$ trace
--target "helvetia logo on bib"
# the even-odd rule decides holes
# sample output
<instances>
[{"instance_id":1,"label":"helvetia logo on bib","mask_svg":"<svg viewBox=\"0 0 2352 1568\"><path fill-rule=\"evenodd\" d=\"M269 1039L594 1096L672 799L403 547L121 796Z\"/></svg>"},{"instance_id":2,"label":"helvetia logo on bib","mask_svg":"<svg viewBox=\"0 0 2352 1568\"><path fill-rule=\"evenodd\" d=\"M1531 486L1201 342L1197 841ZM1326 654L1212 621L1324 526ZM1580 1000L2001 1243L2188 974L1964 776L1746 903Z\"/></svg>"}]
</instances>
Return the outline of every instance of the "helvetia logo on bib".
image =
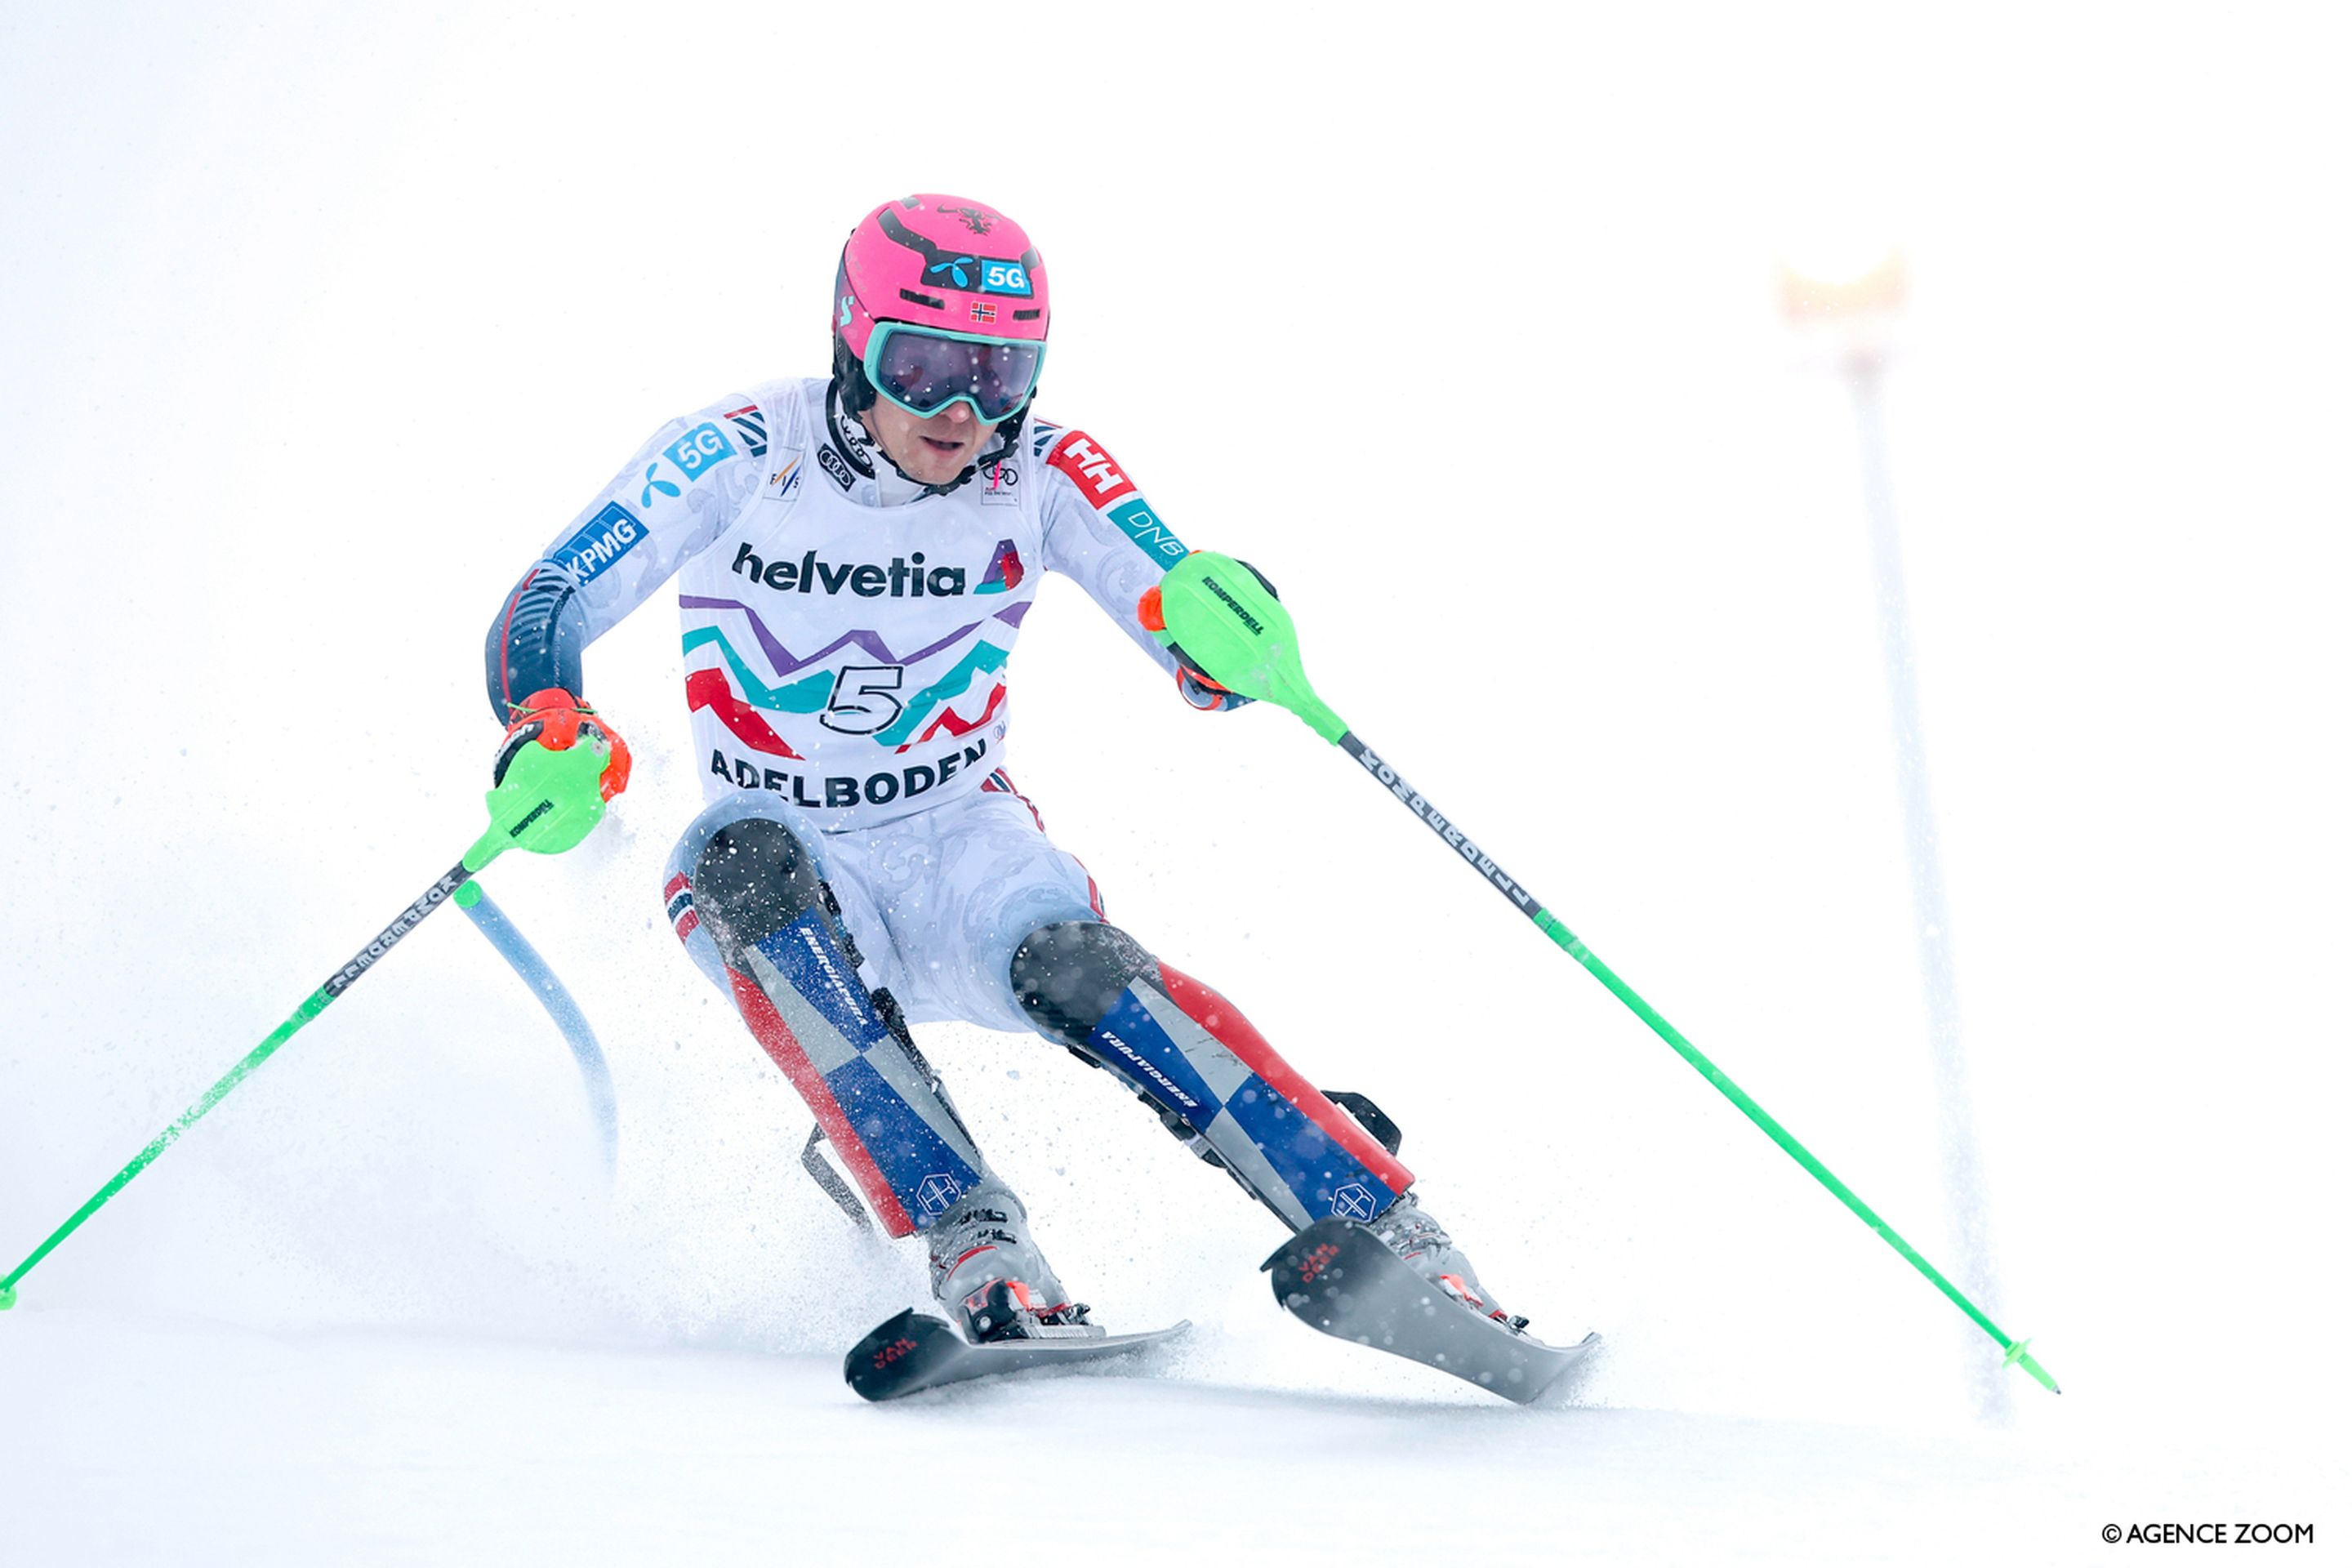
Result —
<instances>
[{"instance_id":1,"label":"helvetia logo on bib","mask_svg":"<svg viewBox=\"0 0 2352 1568\"><path fill-rule=\"evenodd\" d=\"M730 570L777 592L836 595L845 592L860 597L956 597L971 593L994 595L1018 587L1027 574L1013 540L999 541L982 583L975 588L968 587L967 567L929 565L922 552L891 559L887 564L824 562L813 549L797 561L788 559L766 560L755 553L751 542L740 542Z\"/></svg>"}]
</instances>

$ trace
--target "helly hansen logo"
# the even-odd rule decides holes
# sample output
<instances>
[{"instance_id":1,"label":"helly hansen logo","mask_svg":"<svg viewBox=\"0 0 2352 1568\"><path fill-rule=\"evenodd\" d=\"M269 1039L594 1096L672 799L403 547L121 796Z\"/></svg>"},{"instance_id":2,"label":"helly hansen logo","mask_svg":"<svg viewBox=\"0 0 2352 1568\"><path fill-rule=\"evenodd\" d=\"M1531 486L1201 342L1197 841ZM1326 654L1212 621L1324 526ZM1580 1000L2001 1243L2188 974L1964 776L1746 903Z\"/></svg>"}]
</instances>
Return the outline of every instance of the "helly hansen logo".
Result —
<instances>
[{"instance_id":1,"label":"helly hansen logo","mask_svg":"<svg viewBox=\"0 0 2352 1568\"><path fill-rule=\"evenodd\" d=\"M1082 431L1072 430L1060 443L1047 460L1070 478L1097 510L1103 510L1137 489L1109 457Z\"/></svg>"}]
</instances>

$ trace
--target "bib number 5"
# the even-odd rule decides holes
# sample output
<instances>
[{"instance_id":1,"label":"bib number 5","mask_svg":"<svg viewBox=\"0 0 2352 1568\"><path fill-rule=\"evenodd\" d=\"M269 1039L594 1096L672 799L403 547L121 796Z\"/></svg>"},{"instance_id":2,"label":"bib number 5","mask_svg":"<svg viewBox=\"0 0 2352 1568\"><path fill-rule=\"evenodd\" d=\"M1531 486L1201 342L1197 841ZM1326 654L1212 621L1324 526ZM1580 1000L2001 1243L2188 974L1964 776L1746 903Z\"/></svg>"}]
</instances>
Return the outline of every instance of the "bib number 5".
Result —
<instances>
[{"instance_id":1,"label":"bib number 5","mask_svg":"<svg viewBox=\"0 0 2352 1568\"><path fill-rule=\"evenodd\" d=\"M845 666L840 670L828 705L819 718L820 724L837 732L854 735L872 735L887 728L904 712L904 704L894 694L903 687L904 668L898 666Z\"/></svg>"}]
</instances>

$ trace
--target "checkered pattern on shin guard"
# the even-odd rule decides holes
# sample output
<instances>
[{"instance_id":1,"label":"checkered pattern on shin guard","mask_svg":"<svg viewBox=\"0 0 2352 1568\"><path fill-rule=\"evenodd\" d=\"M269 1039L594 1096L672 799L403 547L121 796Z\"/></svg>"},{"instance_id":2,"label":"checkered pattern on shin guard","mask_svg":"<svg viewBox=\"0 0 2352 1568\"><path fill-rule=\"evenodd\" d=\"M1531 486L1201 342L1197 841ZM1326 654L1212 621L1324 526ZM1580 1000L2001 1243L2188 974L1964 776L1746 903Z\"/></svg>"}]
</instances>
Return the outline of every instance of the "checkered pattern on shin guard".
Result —
<instances>
[{"instance_id":1,"label":"checkered pattern on shin guard","mask_svg":"<svg viewBox=\"0 0 2352 1568\"><path fill-rule=\"evenodd\" d=\"M1211 989L1162 964L1132 981L1088 1037L1092 1054L1193 1129L1245 1185L1295 1229L1332 1215L1368 1222L1386 1210L1413 1180L1412 1173L1278 1056L1240 1013Z\"/></svg>"},{"instance_id":2,"label":"checkered pattern on shin guard","mask_svg":"<svg viewBox=\"0 0 2352 1568\"><path fill-rule=\"evenodd\" d=\"M740 952L741 967L729 969L740 1012L760 1042L801 1093L887 1231L897 1237L927 1228L982 1177L982 1161L945 1100L882 1016L820 911L811 910Z\"/></svg>"}]
</instances>

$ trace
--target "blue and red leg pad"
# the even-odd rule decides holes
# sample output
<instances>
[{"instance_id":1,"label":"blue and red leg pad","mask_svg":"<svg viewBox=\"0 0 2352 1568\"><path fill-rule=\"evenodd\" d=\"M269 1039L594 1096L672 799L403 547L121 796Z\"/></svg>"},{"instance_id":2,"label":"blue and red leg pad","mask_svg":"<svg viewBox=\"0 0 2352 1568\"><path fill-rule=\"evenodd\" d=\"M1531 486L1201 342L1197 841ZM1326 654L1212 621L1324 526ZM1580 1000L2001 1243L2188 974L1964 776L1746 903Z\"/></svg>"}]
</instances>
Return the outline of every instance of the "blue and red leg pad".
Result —
<instances>
[{"instance_id":1,"label":"blue and red leg pad","mask_svg":"<svg viewBox=\"0 0 2352 1568\"><path fill-rule=\"evenodd\" d=\"M729 971L739 1009L761 1043L805 1099L834 1147L890 1235L905 1235L928 1226L960 1194L981 1181L978 1155L925 1072L884 1020L822 918L812 910L756 944L811 1014L797 1031L753 977Z\"/></svg>"},{"instance_id":2,"label":"blue and red leg pad","mask_svg":"<svg viewBox=\"0 0 2352 1568\"><path fill-rule=\"evenodd\" d=\"M1258 1194L1296 1226L1335 1215L1368 1222L1387 1208L1413 1181L1412 1173L1278 1056L1240 1013L1216 993L1162 963L1159 974L1138 977L1097 1027L1089 1043L1097 1056L1140 1090L1181 1117L1253 1188L1263 1187L1268 1172L1286 1191ZM1173 1034L1161 1021L1172 1013L1178 1023Z\"/></svg>"}]
</instances>

